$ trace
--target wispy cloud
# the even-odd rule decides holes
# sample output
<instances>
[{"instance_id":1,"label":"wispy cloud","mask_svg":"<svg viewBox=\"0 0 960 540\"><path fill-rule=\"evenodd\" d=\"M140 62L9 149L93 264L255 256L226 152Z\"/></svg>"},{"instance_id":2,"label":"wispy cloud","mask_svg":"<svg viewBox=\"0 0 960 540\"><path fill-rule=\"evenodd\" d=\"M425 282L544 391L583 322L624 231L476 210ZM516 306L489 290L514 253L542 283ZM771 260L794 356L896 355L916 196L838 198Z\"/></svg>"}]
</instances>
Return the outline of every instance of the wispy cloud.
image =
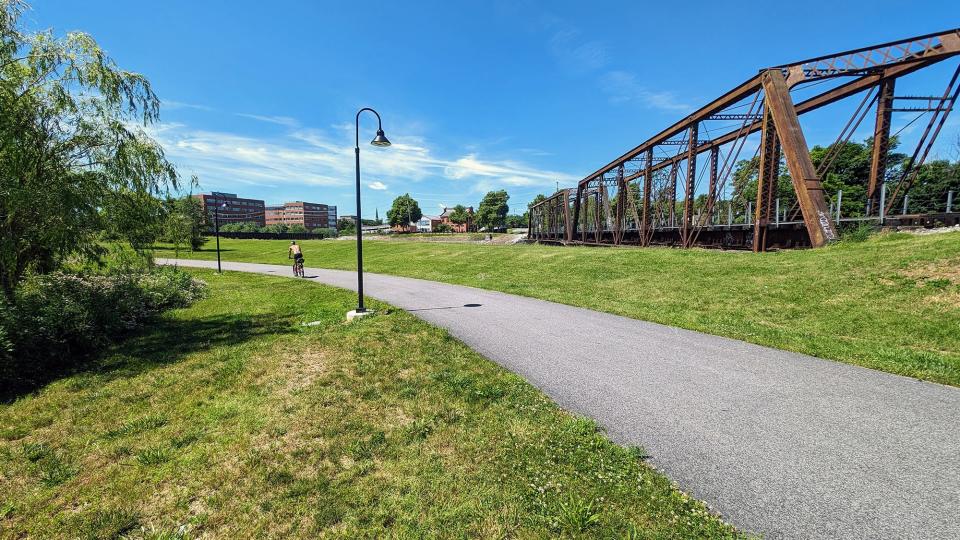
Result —
<instances>
[{"instance_id":1,"label":"wispy cloud","mask_svg":"<svg viewBox=\"0 0 960 540\"><path fill-rule=\"evenodd\" d=\"M299 126L299 122L293 118L285 116L270 116L253 114L243 113L236 113L237 116L258 120L264 122L295 128Z\"/></svg>"},{"instance_id":2,"label":"wispy cloud","mask_svg":"<svg viewBox=\"0 0 960 540\"><path fill-rule=\"evenodd\" d=\"M552 14L542 14L539 21L541 29L549 34L548 47L551 53L562 66L584 75L595 77L599 75L603 91L609 95L609 101L614 104L635 103L647 108L670 112L685 112L693 109L681 101L672 92L653 90L638 82L636 74L620 69L611 69L612 60L608 45L603 41L587 39L579 28Z\"/></svg>"},{"instance_id":3,"label":"wispy cloud","mask_svg":"<svg viewBox=\"0 0 960 540\"><path fill-rule=\"evenodd\" d=\"M188 174L198 174L204 189L227 189L237 184L275 188L298 185L317 186L350 186L353 180L354 168L352 138L335 127L333 131L292 127L280 135L270 136L242 135L230 132L195 129L184 123L165 123L152 127L151 133L165 148L168 155ZM568 184L579 179L569 174L541 169L517 160L505 159L484 159L477 153L448 157L439 157L426 138L391 132L393 146L384 150L370 148L363 153L364 173L380 179L368 184L371 189L380 191L388 189L388 185L406 185L431 180L449 183L449 187L458 192L475 192L481 190L514 186L551 186L557 181Z\"/></svg>"},{"instance_id":4,"label":"wispy cloud","mask_svg":"<svg viewBox=\"0 0 960 540\"><path fill-rule=\"evenodd\" d=\"M602 69L610 63L610 56L607 45L603 41L584 39L581 31L576 27L557 17L548 14L541 17L541 26L550 33L548 44L549 50L557 59L563 67L578 71L588 71Z\"/></svg>"},{"instance_id":5,"label":"wispy cloud","mask_svg":"<svg viewBox=\"0 0 960 540\"><path fill-rule=\"evenodd\" d=\"M211 111L215 110L214 108L204 105L181 102L173 100L163 100L161 103L162 108L168 110L175 110L190 109L206 111Z\"/></svg>"},{"instance_id":6,"label":"wispy cloud","mask_svg":"<svg viewBox=\"0 0 960 540\"><path fill-rule=\"evenodd\" d=\"M579 179L561 172L536 169L515 161L486 161L479 159L476 154L469 154L449 163L444 169L444 175L448 178L456 180L465 179L479 179L484 181L477 185L484 187L491 185L492 179L503 186L545 186L558 182L566 184L575 182Z\"/></svg>"},{"instance_id":7,"label":"wispy cloud","mask_svg":"<svg viewBox=\"0 0 960 540\"><path fill-rule=\"evenodd\" d=\"M693 110L690 105L679 100L673 93L665 91L652 91L639 82L634 74L623 71L616 70L608 72L603 76L604 90L609 96L610 103L636 103L648 108L672 112L687 112Z\"/></svg>"}]
</instances>

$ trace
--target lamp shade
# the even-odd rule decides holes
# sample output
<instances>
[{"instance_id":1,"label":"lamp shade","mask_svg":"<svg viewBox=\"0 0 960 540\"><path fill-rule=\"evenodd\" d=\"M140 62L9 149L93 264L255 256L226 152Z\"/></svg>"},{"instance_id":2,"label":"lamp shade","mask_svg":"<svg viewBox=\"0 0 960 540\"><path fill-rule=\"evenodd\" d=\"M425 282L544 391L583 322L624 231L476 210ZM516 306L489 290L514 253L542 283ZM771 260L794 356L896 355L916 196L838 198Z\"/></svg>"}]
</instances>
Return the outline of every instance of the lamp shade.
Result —
<instances>
[{"instance_id":1,"label":"lamp shade","mask_svg":"<svg viewBox=\"0 0 960 540\"><path fill-rule=\"evenodd\" d=\"M378 129L376 137L371 141L372 145L380 147L386 147L391 146L391 142L386 138L383 129Z\"/></svg>"}]
</instances>

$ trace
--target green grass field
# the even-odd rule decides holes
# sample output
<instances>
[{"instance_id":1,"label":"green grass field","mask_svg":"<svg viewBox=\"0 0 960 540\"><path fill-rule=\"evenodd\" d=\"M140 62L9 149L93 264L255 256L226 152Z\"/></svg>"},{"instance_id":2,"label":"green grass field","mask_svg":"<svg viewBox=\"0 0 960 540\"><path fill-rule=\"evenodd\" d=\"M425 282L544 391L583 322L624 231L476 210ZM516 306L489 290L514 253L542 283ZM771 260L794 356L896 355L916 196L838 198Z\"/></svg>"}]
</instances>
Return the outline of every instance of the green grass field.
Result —
<instances>
[{"instance_id":1,"label":"green grass field","mask_svg":"<svg viewBox=\"0 0 960 540\"><path fill-rule=\"evenodd\" d=\"M245 274L195 271L210 284L211 295L190 308L174 311L102 356L91 370L62 379L11 404L0 404L0 538L158 538L473 537L729 538L738 534L644 463L642 450L619 447L608 440L592 422L564 413L532 386L481 357L445 333L405 313L375 303L380 315L349 324L342 320L355 301L352 293L298 280Z\"/></svg>"},{"instance_id":2,"label":"green grass field","mask_svg":"<svg viewBox=\"0 0 960 540\"><path fill-rule=\"evenodd\" d=\"M532 245L493 245L383 241L365 241L365 270L474 286L549 300L724 336L956 386L960 381L960 233L920 236L896 233L879 235L861 243L844 243L817 250L796 250L762 254L702 250L560 247ZM287 264L287 241L222 240L224 260ZM342 269L355 269L355 245L347 240L304 241L303 246L308 266ZM204 250L180 256L213 259L212 242ZM174 256L171 249L159 248L156 256Z\"/></svg>"}]
</instances>

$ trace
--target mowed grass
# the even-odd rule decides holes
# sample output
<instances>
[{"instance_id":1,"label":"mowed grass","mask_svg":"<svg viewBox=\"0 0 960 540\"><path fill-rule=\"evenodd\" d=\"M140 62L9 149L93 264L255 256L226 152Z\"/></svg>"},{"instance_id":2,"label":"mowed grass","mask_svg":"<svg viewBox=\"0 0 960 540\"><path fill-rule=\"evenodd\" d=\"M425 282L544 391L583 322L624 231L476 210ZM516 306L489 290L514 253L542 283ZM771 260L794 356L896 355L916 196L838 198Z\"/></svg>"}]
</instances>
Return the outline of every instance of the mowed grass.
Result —
<instances>
[{"instance_id":1,"label":"mowed grass","mask_svg":"<svg viewBox=\"0 0 960 540\"><path fill-rule=\"evenodd\" d=\"M860 243L844 243L817 250L794 250L760 254L706 250L565 247L533 245L494 245L375 241L364 242L365 270L473 286L524 295L738 339L960 387L960 233L919 236L897 233L879 235ZM286 264L287 241L223 239L225 260ZM355 245L347 240L303 241L307 266L355 269ZM211 248L181 256L209 259L216 257ZM157 249L156 256L173 256L171 249Z\"/></svg>"},{"instance_id":2,"label":"mowed grass","mask_svg":"<svg viewBox=\"0 0 960 540\"><path fill-rule=\"evenodd\" d=\"M34 394L0 406L0 538L155 538L476 537L729 538L738 534L644 463L642 450L619 447L608 440L593 422L564 413L535 388L409 314L375 303L380 315L348 324L342 320L356 300L352 293L290 278L195 271L212 286L209 297L189 308L173 312L103 355L92 370L61 379Z\"/></svg>"}]
</instances>

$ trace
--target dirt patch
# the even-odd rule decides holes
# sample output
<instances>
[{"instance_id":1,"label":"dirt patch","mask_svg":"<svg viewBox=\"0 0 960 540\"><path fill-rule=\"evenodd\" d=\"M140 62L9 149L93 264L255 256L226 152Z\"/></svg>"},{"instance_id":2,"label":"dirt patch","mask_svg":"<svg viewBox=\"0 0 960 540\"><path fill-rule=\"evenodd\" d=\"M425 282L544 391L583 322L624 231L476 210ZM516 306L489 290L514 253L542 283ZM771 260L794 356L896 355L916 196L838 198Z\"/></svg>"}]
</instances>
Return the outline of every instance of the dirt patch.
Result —
<instances>
[{"instance_id":1,"label":"dirt patch","mask_svg":"<svg viewBox=\"0 0 960 540\"><path fill-rule=\"evenodd\" d=\"M916 266L905 271L902 274L919 282L948 279L952 284L960 284L960 258L954 258L935 261L921 266Z\"/></svg>"},{"instance_id":2,"label":"dirt patch","mask_svg":"<svg viewBox=\"0 0 960 540\"><path fill-rule=\"evenodd\" d=\"M924 301L960 309L960 258L954 258L940 260L913 267L900 274L905 277L916 281L916 286L931 290L931 294Z\"/></svg>"}]
</instances>

